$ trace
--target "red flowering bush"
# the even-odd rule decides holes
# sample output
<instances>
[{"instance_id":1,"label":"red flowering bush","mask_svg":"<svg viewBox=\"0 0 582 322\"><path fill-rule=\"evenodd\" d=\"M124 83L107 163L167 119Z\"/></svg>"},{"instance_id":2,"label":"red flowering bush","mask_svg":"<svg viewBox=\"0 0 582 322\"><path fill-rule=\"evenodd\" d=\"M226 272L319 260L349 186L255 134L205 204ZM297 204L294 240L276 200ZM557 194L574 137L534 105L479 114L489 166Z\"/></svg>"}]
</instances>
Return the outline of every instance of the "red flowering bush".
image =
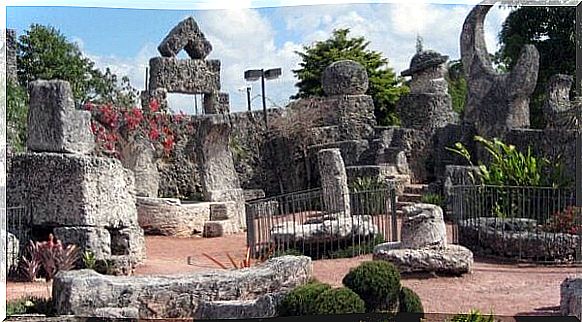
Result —
<instances>
[{"instance_id":1,"label":"red flowering bush","mask_svg":"<svg viewBox=\"0 0 582 322\"><path fill-rule=\"evenodd\" d=\"M580 220L576 220L576 207L570 206L560 212L556 213L550 218L545 226L545 230L549 232L557 233L561 233L576 234L582 232L582 228L580 225Z\"/></svg>"},{"instance_id":2,"label":"red flowering bush","mask_svg":"<svg viewBox=\"0 0 582 322\"><path fill-rule=\"evenodd\" d=\"M156 148L161 149L166 156L172 152L177 142L187 134L192 134L193 127L183 113L177 115L161 110L157 101L152 100L149 105L149 111L145 111L139 108L133 108L129 109L116 107L110 104L103 105L85 104L84 108L92 113L92 130L96 137L97 147L97 153L119 158L123 157L120 152L126 145L148 139Z\"/></svg>"}]
</instances>

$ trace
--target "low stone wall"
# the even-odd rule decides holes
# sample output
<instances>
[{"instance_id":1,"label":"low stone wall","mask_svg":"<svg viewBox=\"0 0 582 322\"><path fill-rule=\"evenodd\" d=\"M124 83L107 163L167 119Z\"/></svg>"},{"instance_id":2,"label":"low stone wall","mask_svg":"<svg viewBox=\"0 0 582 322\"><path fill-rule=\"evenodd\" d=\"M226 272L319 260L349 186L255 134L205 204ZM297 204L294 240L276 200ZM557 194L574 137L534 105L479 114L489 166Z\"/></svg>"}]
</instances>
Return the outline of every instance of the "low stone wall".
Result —
<instances>
[{"instance_id":1,"label":"low stone wall","mask_svg":"<svg viewBox=\"0 0 582 322\"><path fill-rule=\"evenodd\" d=\"M483 217L460 221L458 225L459 243L469 248L476 253L514 258L552 260L560 262L570 262L575 260L578 235L544 232L536 228L537 224L536 220L517 218L517 222L510 219L487 218Z\"/></svg>"},{"instance_id":2,"label":"low stone wall","mask_svg":"<svg viewBox=\"0 0 582 322\"><path fill-rule=\"evenodd\" d=\"M272 259L258 266L246 269L215 271L186 275L119 277L102 275L90 270L61 272L54 278L52 295L56 313L60 315L101 316L115 315L121 317L147 319L170 318L227 318L239 313L238 318L260 318L271 317L276 314L275 307L280 296L296 287L307 283L312 277L312 263L310 258L302 256L285 256Z\"/></svg>"}]
</instances>

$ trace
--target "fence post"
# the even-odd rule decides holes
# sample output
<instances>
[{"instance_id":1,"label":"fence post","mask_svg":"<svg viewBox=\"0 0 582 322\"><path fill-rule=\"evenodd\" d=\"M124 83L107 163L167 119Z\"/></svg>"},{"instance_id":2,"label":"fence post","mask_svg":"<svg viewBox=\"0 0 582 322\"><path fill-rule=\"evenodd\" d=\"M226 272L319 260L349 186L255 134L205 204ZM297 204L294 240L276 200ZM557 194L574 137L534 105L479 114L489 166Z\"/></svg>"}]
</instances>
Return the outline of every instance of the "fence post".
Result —
<instances>
[{"instance_id":1,"label":"fence post","mask_svg":"<svg viewBox=\"0 0 582 322\"><path fill-rule=\"evenodd\" d=\"M398 233L396 207L396 190L393 186L390 191L391 214L391 221L392 241L394 242L398 241Z\"/></svg>"},{"instance_id":2,"label":"fence post","mask_svg":"<svg viewBox=\"0 0 582 322\"><path fill-rule=\"evenodd\" d=\"M249 203L245 203L245 214L247 226L247 245L250 249L250 253L251 257L255 258L256 256L255 234L254 219L254 213L255 212L251 211L252 207Z\"/></svg>"}]
</instances>

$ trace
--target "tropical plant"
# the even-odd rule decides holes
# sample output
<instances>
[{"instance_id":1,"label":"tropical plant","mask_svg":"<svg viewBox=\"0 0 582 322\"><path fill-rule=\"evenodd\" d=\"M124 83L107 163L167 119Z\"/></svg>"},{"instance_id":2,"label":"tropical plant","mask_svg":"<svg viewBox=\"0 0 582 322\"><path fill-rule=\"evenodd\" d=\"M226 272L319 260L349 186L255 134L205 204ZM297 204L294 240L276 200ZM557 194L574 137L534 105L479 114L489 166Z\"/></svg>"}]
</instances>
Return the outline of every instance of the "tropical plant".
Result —
<instances>
[{"instance_id":1,"label":"tropical plant","mask_svg":"<svg viewBox=\"0 0 582 322\"><path fill-rule=\"evenodd\" d=\"M21 270L24 274L28 281L33 281L37 278L41 267L44 272L46 281L51 281L57 272L74 269L79 258L79 251L76 245L69 245L65 246L50 233L48 241L38 242L29 241L28 252L29 258L23 257Z\"/></svg>"},{"instance_id":2,"label":"tropical plant","mask_svg":"<svg viewBox=\"0 0 582 322\"><path fill-rule=\"evenodd\" d=\"M480 136L475 136L475 141L481 144L488 153L491 160L487 166L479 161L479 177L484 185L507 186L532 186L537 187L541 186L562 187L570 183L564 173L564 168L559 158L555 161L551 161L547 158L534 156L530 146L525 154L517 150L515 146L506 144L496 138L492 140L488 140ZM470 154L466 148L462 143L458 142L453 148L445 148L465 158L471 166L474 166ZM476 178L470 173L471 179L476 183Z\"/></svg>"},{"instance_id":3,"label":"tropical plant","mask_svg":"<svg viewBox=\"0 0 582 322\"><path fill-rule=\"evenodd\" d=\"M88 269L92 269L95 270L97 261L94 253L90 251L85 251L82 256L84 267Z\"/></svg>"}]
</instances>

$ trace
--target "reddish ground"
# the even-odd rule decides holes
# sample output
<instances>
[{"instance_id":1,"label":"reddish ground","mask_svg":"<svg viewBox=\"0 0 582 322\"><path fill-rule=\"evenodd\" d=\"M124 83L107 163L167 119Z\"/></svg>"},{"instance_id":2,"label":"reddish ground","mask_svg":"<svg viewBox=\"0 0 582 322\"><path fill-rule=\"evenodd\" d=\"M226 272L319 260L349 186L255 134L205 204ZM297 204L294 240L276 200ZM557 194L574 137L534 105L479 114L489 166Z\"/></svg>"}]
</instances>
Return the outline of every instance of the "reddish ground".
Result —
<instances>
[{"instance_id":1,"label":"reddish ground","mask_svg":"<svg viewBox=\"0 0 582 322\"><path fill-rule=\"evenodd\" d=\"M475 264L473 273L462 277L439 277L419 276L404 278L402 283L418 293L427 312L459 313L475 308L488 312L492 309L495 314L503 315L532 314L555 314L560 302L560 284L566 276L582 272L582 268L504 265L478 260ZM206 253L217 258L224 263L228 263L226 252L238 258L242 258L245 250L246 234L209 239L197 238L180 239L165 237L146 237L148 260L138 268L136 274L141 275L182 273L213 269L218 267L201 254ZM353 267L362 261L372 259L369 255L357 258L314 261L314 275L318 280L339 286L344 275ZM51 287L45 283L26 284L22 283L7 283L7 298L12 299L28 294L40 296L48 296ZM188 255L192 260L192 265L187 264Z\"/></svg>"}]
</instances>

